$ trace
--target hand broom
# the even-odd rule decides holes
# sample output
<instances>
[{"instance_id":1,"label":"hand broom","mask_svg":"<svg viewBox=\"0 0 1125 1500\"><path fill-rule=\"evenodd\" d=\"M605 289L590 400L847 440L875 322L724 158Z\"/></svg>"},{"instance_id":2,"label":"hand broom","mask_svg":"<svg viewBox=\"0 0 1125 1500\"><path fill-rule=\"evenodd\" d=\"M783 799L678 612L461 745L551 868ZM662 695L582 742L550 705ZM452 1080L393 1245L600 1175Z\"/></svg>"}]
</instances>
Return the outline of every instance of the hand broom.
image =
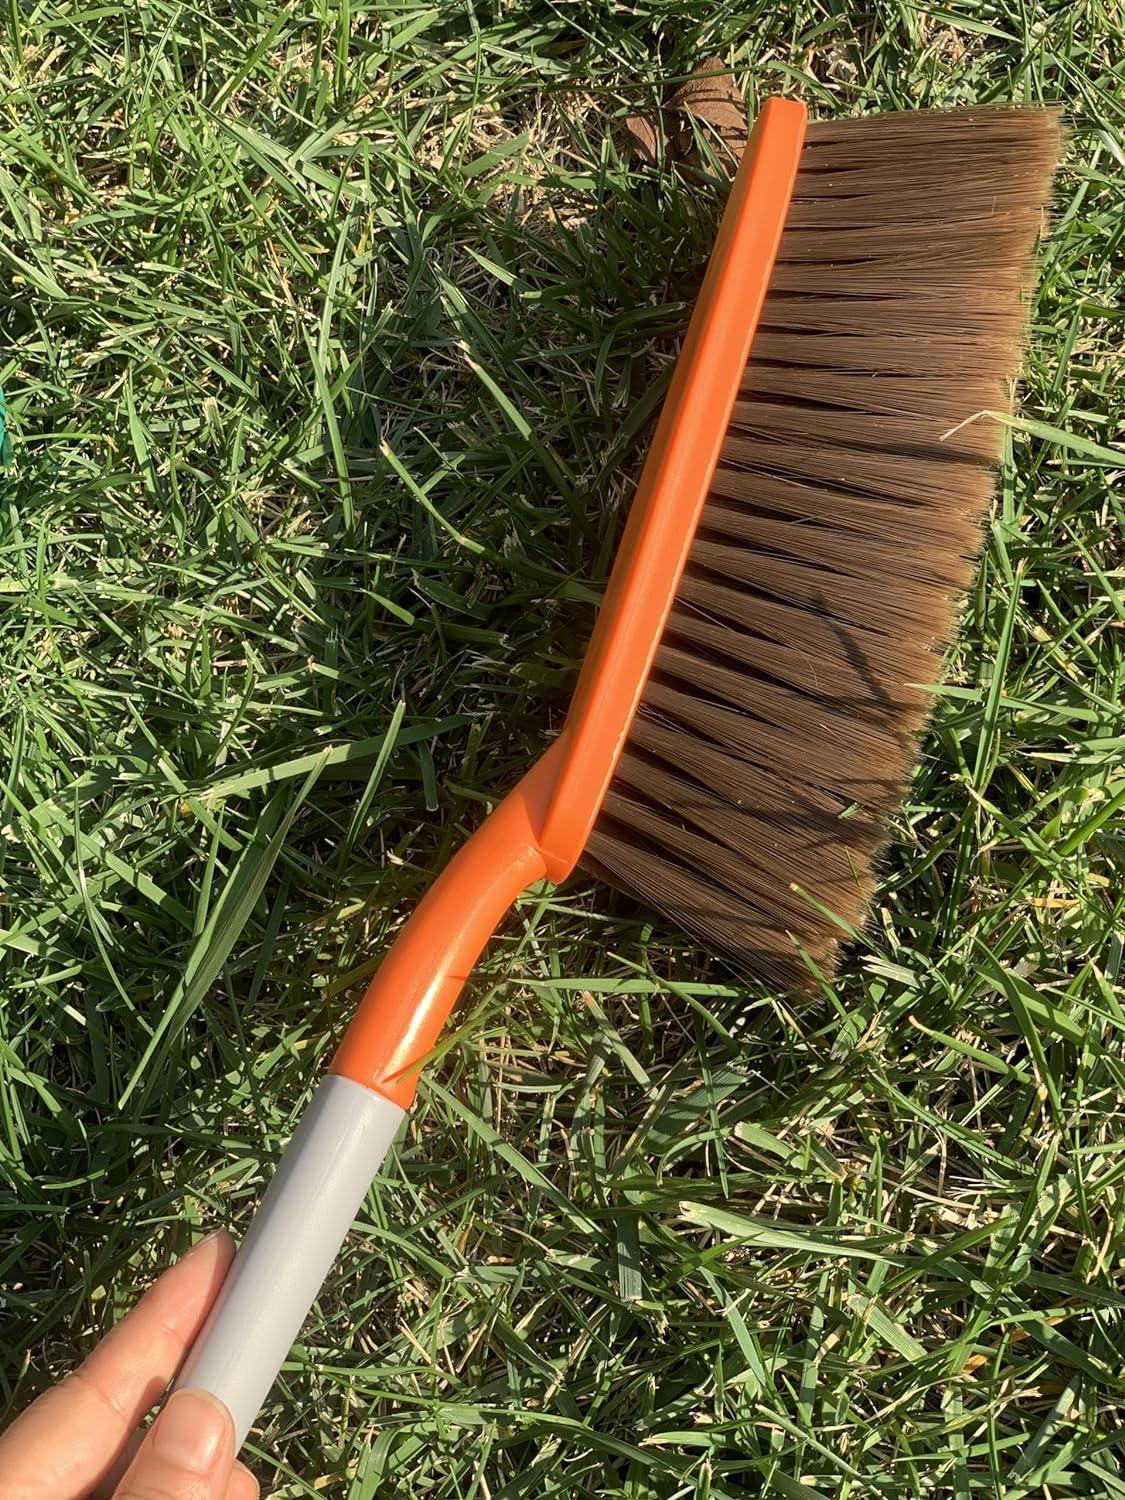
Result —
<instances>
[{"instance_id":1,"label":"hand broom","mask_svg":"<svg viewBox=\"0 0 1125 1500\"><path fill-rule=\"evenodd\" d=\"M628 519L569 713L558 737L437 878L385 957L282 1159L178 1384L207 1389L230 1407L241 1445L415 1095L418 1075L478 955L519 893L540 880L561 881L581 863L766 982L792 991L831 971L841 934L861 921L887 819L899 802L962 591L968 582L1002 441L999 423L1018 364L1033 257L1063 131L1056 111L1018 106L899 114L809 124L799 102L767 101L745 149Z\"/></svg>"}]
</instances>

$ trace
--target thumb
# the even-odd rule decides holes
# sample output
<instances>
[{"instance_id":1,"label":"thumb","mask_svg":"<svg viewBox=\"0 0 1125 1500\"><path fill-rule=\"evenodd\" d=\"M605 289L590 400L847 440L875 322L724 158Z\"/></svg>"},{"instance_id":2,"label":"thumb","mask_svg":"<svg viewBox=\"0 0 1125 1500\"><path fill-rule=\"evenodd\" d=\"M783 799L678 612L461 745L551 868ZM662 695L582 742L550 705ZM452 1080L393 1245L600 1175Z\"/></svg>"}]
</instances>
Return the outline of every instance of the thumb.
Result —
<instances>
[{"instance_id":1,"label":"thumb","mask_svg":"<svg viewBox=\"0 0 1125 1500\"><path fill-rule=\"evenodd\" d=\"M114 1493L114 1500L224 1500L231 1476L234 1457L233 1422L225 1406L204 1392L187 1389L174 1394L150 1430Z\"/></svg>"}]
</instances>

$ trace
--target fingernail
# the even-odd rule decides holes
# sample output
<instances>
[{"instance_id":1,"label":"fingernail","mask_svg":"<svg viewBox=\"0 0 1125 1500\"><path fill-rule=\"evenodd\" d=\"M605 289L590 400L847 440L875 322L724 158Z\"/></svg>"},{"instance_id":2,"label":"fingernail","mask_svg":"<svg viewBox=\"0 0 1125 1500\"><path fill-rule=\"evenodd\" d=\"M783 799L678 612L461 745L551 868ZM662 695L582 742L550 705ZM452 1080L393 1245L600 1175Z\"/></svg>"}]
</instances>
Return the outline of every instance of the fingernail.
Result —
<instances>
[{"instance_id":1,"label":"fingernail","mask_svg":"<svg viewBox=\"0 0 1125 1500\"><path fill-rule=\"evenodd\" d=\"M180 1259L185 1259L226 1234L226 1230L221 1227L210 1232L205 1236L190 1247Z\"/></svg>"},{"instance_id":2,"label":"fingernail","mask_svg":"<svg viewBox=\"0 0 1125 1500\"><path fill-rule=\"evenodd\" d=\"M224 1455L228 1456L233 1444L232 1420L225 1406L203 1391L185 1390L174 1394L154 1425L149 1444L152 1454L171 1467L193 1474L208 1474Z\"/></svg>"}]
</instances>

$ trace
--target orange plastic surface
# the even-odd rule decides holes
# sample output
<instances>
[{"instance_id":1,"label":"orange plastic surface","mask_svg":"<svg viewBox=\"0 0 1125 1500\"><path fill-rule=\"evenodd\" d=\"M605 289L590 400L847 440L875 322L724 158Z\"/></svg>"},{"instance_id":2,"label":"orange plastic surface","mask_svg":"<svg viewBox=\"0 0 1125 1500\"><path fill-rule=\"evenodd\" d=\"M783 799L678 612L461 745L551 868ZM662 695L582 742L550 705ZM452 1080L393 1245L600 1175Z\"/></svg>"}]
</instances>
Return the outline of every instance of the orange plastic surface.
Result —
<instances>
[{"instance_id":1,"label":"orange plastic surface","mask_svg":"<svg viewBox=\"0 0 1125 1500\"><path fill-rule=\"evenodd\" d=\"M804 139L806 113L797 101L771 100L764 107L748 141L640 481L570 710L557 740L444 869L403 928L369 987L332 1063L332 1070L375 1089L405 1108L413 1101L419 1067L433 1047L476 958L519 892L543 878L558 882L570 873L580 857L617 765L667 620L714 472L777 253Z\"/></svg>"}]
</instances>

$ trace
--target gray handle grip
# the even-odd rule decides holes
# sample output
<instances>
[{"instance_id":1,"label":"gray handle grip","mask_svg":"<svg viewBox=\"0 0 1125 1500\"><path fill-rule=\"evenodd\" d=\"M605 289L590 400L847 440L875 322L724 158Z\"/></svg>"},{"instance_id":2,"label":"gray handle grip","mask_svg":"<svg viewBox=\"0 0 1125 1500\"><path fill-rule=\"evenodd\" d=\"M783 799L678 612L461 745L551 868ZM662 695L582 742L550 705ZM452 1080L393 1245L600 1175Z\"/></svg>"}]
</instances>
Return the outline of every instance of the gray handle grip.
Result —
<instances>
[{"instance_id":1,"label":"gray handle grip","mask_svg":"<svg viewBox=\"0 0 1125 1500\"><path fill-rule=\"evenodd\" d=\"M372 1181L405 1115L401 1108L350 1079L329 1074L321 1083L295 1132L237 1254L213 1308L175 1384L208 1391L226 1404L234 1420L237 1448L241 1446L332 1265Z\"/></svg>"}]
</instances>

